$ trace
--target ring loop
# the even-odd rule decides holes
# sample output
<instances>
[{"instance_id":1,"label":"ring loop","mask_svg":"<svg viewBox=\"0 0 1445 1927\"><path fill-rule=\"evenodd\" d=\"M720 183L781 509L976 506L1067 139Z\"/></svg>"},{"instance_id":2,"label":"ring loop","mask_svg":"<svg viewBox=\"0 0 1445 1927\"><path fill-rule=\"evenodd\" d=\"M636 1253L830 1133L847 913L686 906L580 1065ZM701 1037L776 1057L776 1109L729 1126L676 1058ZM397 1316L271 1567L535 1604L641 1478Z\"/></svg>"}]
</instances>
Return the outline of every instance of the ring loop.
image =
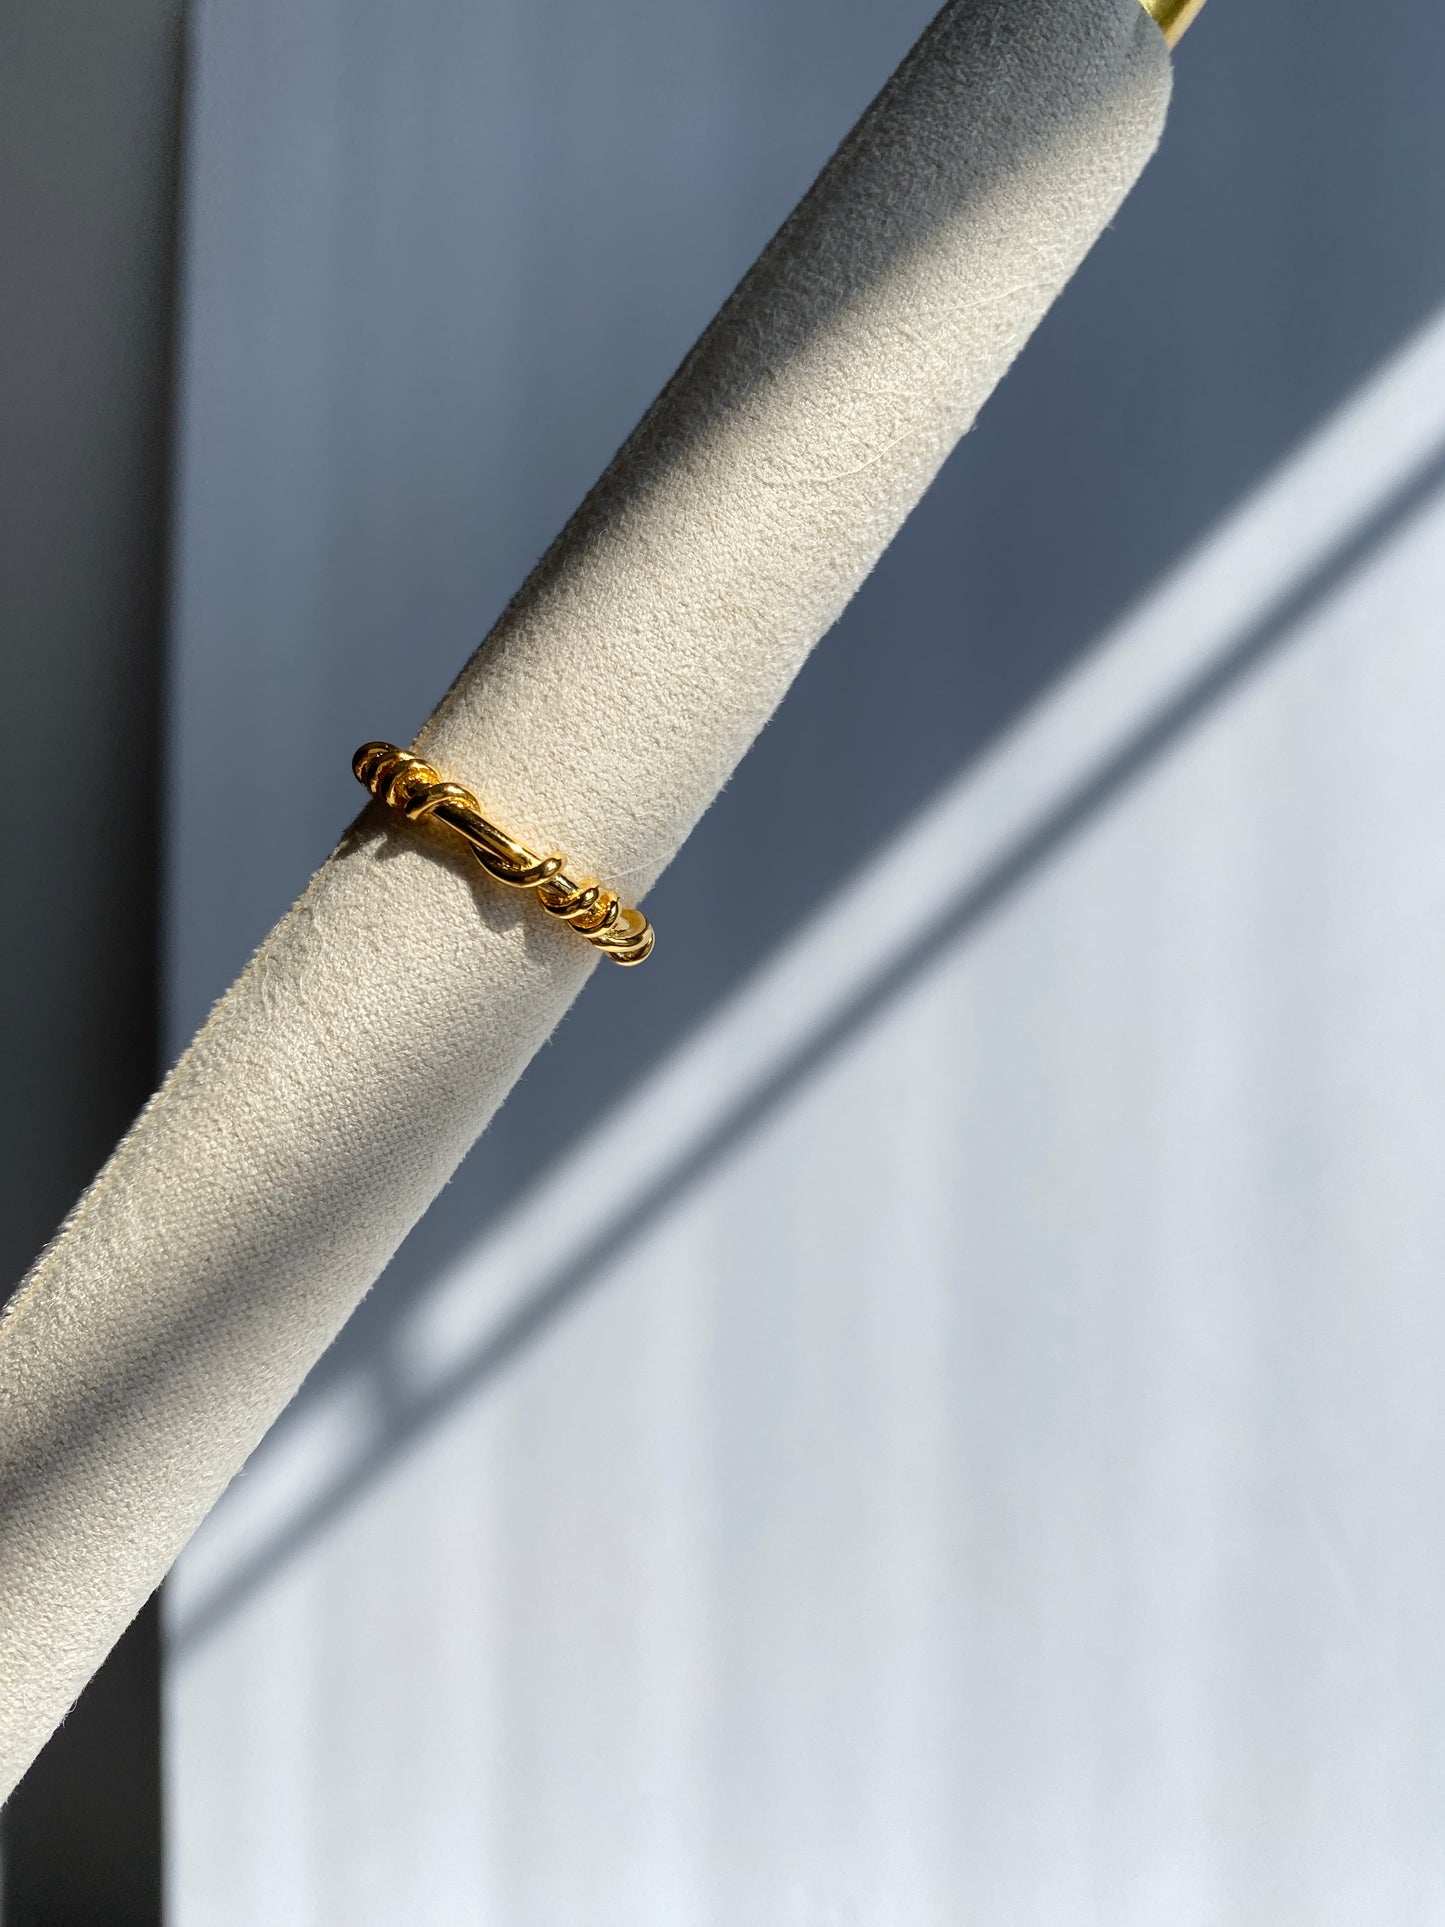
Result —
<instances>
[{"instance_id":1,"label":"ring loop","mask_svg":"<svg viewBox=\"0 0 1445 1927\"><path fill-rule=\"evenodd\" d=\"M570 926L617 965L629 966L643 962L654 948L655 931L638 909L624 907L617 895L594 879L575 881L565 874L566 859L559 854L540 856L512 838L485 817L473 792L447 779L420 758L392 744L378 741L364 744L351 760L355 776L377 799L412 820L433 819L462 836L489 877L512 888L531 890L547 913Z\"/></svg>"}]
</instances>

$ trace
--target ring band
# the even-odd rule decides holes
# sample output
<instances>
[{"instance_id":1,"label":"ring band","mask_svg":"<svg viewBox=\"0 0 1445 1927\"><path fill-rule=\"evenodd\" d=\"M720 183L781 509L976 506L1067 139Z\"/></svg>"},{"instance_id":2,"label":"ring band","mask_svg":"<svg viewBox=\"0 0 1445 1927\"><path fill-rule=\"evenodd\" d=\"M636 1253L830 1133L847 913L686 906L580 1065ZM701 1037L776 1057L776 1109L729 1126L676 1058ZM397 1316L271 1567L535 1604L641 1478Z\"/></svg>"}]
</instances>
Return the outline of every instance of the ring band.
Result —
<instances>
[{"instance_id":1,"label":"ring band","mask_svg":"<svg viewBox=\"0 0 1445 1927\"><path fill-rule=\"evenodd\" d=\"M377 799L412 820L433 819L462 836L489 877L512 888L532 890L547 913L571 926L614 962L624 966L642 963L653 949L656 932L638 909L625 908L615 893L591 878L577 883L565 874L566 859L560 855L539 856L507 835L484 816L476 797L463 786L449 781L415 755L387 742L370 742L358 749L351 763L355 776Z\"/></svg>"}]
</instances>

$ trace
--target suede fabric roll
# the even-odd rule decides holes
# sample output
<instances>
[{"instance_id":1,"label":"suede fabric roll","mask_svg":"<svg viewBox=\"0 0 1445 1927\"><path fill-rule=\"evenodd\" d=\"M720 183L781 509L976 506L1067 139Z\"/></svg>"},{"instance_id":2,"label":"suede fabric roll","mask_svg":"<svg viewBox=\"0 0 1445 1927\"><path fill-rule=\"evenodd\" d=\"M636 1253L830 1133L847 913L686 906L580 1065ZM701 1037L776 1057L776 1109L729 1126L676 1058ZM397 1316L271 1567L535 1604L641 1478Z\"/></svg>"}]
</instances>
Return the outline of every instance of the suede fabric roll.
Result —
<instances>
[{"instance_id":1,"label":"suede fabric roll","mask_svg":"<svg viewBox=\"0 0 1445 1927\"><path fill-rule=\"evenodd\" d=\"M686 837L1117 206L1156 145L1171 77L1162 35L1135 0L961 0L944 9L705 335L438 708L420 746L518 835L640 898ZM362 816L211 1018L23 1286L0 1327L0 1792L8 1790L495 1110L598 959L526 899L491 886L438 830L402 826L375 806Z\"/></svg>"}]
</instances>

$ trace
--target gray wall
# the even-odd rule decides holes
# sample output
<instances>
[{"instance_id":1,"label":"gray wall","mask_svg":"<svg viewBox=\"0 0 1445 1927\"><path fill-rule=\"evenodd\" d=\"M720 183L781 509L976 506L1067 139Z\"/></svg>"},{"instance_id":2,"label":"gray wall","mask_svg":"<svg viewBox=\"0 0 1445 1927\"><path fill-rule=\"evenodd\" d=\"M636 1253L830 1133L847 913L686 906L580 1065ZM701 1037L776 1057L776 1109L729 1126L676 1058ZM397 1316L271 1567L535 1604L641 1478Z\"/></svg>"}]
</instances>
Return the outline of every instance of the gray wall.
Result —
<instances>
[{"instance_id":1,"label":"gray wall","mask_svg":"<svg viewBox=\"0 0 1445 1927\"><path fill-rule=\"evenodd\" d=\"M7 804L0 981L4 1101L0 1105L0 1298L18 1281L153 1087L160 1061L158 820L161 784L161 652L164 611L181 36L178 0L7 5L0 20L0 705L7 737ZM9 1805L3 1823L5 1927L63 1920L74 1927L154 1922L160 1905L158 1618L148 1607Z\"/></svg>"},{"instance_id":2,"label":"gray wall","mask_svg":"<svg viewBox=\"0 0 1445 1927\"><path fill-rule=\"evenodd\" d=\"M1430 1288L1441 1246L1422 1066L1438 1065L1437 677L1429 629L1439 532L1415 489L1439 366L1303 461L1225 537L1216 528L1445 297L1445 26L1417 19L1407 39L1343 0L1253 10L1218 0L1185 46L1165 151L650 905L666 943L643 978L599 977L183 1566L174 1613L174 1899L178 1920L883 1921L1433 1917L1434 1728L1390 1682L1434 1679L1435 1564L1417 1536L1433 1502ZM716 6L213 4L201 13L192 119L177 575L169 957L172 1042L178 1045L353 812L350 749L412 728L926 14L809 0ZM867 868L883 837L974 844L940 930L904 932L859 981L832 981L826 905L843 890L855 928L893 931L899 905ZM630 1263L598 1272L537 1232L617 1194ZM761 825L810 851L808 883L753 862ZM1161 575L1174 584L1151 625L1119 625ZM720 930L707 906L737 888L755 908ZM1377 1526L1377 1486L1406 1495Z\"/></svg>"},{"instance_id":3,"label":"gray wall","mask_svg":"<svg viewBox=\"0 0 1445 1927\"><path fill-rule=\"evenodd\" d=\"M6 285L0 316L4 419L0 442L0 620L7 734L34 787L13 780L12 804L26 812L5 847L7 941L0 949L0 1010L5 1011L7 1086L26 1098L0 1106L0 1150L7 1178L0 1224L7 1290L48 1237L150 1090L155 1073L161 659L180 60L179 6L158 1L119 8L78 4L6 9L0 79L0 250Z\"/></svg>"}]
</instances>

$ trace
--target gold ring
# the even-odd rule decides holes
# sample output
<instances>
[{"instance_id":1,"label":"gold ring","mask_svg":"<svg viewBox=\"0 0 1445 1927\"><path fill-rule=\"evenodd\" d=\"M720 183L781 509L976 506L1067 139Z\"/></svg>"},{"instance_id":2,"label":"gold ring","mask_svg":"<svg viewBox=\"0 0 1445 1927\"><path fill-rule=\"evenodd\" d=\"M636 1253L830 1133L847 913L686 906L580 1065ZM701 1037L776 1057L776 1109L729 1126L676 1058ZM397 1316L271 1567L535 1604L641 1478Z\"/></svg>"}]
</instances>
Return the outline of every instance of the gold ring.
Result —
<instances>
[{"instance_id":1,"label":"gold ring","mask_svg":"<svg viewBox=\"0 0 1445 1927\"><path fill-rule=\"evenodd\" d=\"M508 836L483 815L477 797L461 785L448 781L418 757L387 742L370 742L358 749L351 764L357 779L379 800L414 821L431 818L462 836L489 877L510 887L534 891L544 910L576 930L614 962L623 966L641 963L652 952L656 933L640 910L624 907L616 894L593 879L575 882L565 874L566 859L560 855L540 856Z\"/></svg>"}]
</instances>

